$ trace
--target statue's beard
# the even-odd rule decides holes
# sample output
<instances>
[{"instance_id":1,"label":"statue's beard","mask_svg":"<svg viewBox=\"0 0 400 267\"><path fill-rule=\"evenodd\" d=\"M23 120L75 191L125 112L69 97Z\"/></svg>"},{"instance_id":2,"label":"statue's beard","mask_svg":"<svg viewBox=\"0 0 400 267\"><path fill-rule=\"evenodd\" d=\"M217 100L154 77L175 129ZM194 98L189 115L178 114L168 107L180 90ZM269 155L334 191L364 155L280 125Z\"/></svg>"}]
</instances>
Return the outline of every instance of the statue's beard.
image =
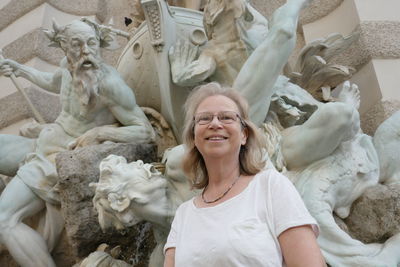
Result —
<instances>
[{"instance_id":1,"label":"statue's beard","mask_svg":"<svg viewBox=\"0 0 400 267\"><path fill-rule=\"evenodd\" d=\"M102 76L101 65L99 60L92 56L88 56L82 58L74 64L72 64L72 79L73 87L79 98L81 106L81 113L82 115L86 113L95 106L99 90L100 81Z\"/></svg>"}]
</instances>

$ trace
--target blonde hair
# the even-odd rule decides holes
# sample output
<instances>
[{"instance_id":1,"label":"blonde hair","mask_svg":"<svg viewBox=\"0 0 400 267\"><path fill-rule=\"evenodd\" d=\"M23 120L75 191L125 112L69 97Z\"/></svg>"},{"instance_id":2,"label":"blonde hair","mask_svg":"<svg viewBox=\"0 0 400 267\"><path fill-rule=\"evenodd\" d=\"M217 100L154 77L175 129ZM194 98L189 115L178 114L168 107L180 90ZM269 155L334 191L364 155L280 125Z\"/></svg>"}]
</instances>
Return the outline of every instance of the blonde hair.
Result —
<instances>
[{"instance_id":1,"label":"blonde hair","mask_svg":"<svg viewBox=\"0 0 400 267\"><path fill-rule=\"evenodd\" d=\"M265 145L265 141L260 133L258 128L250 121L248 113L248 103L235 89L221 87L218 83L214 82L196 87L190 94L187 99L184 106L185 112L185 121L183 131L183 142L186 146L185 155L183 161L183 169L191 181L194 188L201 189L208 185L208 174L204 160L194 143L194 115L200 103L208 97L218 95L224 96L232 100L238 108L240 116L242 120L242 127L247 129L248 133L246 144L241 146L239 156L240 174L249 175L255 175L264 168L265 164L263 156Z\"/></svg>"}]
</instances>

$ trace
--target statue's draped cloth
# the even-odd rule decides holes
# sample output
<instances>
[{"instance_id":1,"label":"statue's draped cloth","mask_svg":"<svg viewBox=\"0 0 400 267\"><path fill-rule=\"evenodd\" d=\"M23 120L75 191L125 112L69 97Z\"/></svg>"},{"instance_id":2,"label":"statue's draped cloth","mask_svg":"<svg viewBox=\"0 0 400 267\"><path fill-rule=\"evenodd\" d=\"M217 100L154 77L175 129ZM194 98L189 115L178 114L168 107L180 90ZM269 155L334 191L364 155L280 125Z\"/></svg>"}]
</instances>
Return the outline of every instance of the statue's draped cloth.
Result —
<instances>
[{"instance_id":1,"label":"statue's draped cloth","mask_svg":"<svg viewBox=\"0 0 400 267\"><path fill-rule=\"evenodd\" d=\"M55 157L57 153L67 150L68 143L75 139L64 132L61 126L55 123L47 125L41 132L36 142L36 147L33 153L29 153L22 164L17 173L17 176L39 197L48 203L56 205L60 204L60 198L56 186L58 182L58 176L55 164Z\"/></svg>"}]
</instances>

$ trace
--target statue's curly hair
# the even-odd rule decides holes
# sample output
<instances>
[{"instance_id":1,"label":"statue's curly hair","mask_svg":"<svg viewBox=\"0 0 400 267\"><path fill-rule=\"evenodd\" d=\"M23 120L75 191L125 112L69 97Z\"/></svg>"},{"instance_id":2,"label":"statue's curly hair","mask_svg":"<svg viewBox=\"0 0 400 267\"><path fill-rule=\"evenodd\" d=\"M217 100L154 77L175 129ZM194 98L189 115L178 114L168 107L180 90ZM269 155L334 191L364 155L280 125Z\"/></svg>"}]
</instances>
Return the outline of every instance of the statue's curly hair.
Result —
<instances>
[{"instance_id":1,"label":"statue's curly hair","mask_svg":"<svg viewBox=\"0 0 400 267\"><path fill-rule=\"evenodd\" d=\"M91 27L95 33L100 43L100 47L108 47L114 41L116 36L111 27L106 26L98 24L97 23L86 18L82 18L81 20L75 20L68 24L64 26L58 25L54 18L52 24L53 30L43 29L43 31L50 41L49 47L59 47L64 49L67 38L67 32L71 25L75 23L84 23Z\"/></svg>"}]
</instances>

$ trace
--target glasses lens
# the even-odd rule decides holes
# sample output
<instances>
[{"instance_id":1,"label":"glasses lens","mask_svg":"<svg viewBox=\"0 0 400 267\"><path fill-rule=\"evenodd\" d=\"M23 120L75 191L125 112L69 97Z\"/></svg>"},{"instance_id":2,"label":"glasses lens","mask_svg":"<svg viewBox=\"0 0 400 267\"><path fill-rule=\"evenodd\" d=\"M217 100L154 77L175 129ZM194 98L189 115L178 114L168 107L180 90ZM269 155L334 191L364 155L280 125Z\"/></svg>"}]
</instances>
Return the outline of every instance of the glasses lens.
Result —
<instances>
[{"instance_id":1,"label":"glasses lens","mask_svg":"<svg viewBox=\"0 0 400 267\"><path fill-rule=\"evenodd\" d=\"M237 114L234 112L226 111L222 111L224 112L220 112L217 114L219 121L225 124L229 124L235 122L237 118Z\"/></svg>"},{"instance_id":2,"label":"glasses lens","mask_svg":"<svg viewBox=\"0 0 400 267\"><path fill-rule=\"evenodd\" d=\"M202 125L207 124L211 122L213 118L213 114L209 113L198 113L200 114L196 114L195 118L195 122L198 124Z\"/></svg>"},{"instance_id":3,"label":"glasses lens","mask_svg":"<svg viewBox=\"0 0 400 267\"><path fill-rule=\"evenodd\" d=\"M210 124L213 119L216 115L218 119L221 123L225 124L229 124L235 122L239 117L236 112L230 111L223 111L221 112L220 112L215 115L212 113L205 112L196 114L194 118L195 123L201 125Z\"/></svg>"}]
</instances>

